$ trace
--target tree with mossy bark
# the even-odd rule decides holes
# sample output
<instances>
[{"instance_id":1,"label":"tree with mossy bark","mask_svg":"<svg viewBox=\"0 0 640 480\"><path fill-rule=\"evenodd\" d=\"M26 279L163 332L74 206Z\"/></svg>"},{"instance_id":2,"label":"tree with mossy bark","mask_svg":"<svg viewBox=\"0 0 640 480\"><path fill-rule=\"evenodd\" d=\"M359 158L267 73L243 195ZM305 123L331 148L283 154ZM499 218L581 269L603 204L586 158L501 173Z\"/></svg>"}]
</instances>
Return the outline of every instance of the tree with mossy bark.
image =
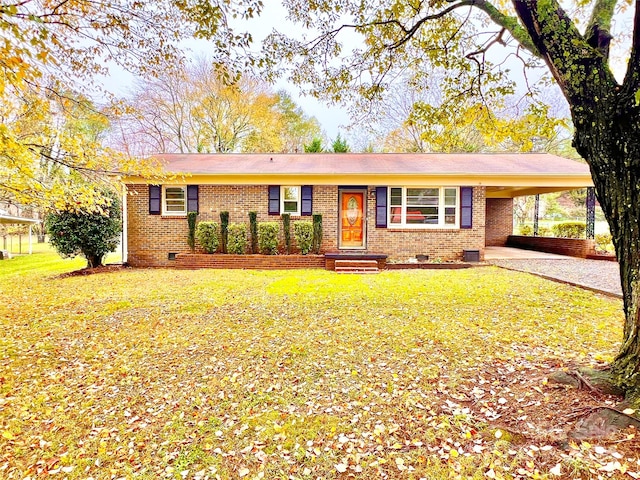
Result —
<instances>
[{"instance_id":1,"label":"tree with mossy bark","mask_svg":"<svg viewBox=\"0 0 640 480\"><path fill-rule=\"evenodd\" d=\"M518 71L545 65L567 100L575 129L573 145L590 167L598 198L610 227L620 264L625 316L624 333L620 349L608 372L609 379L625 391L629 401L640 405L640 0L594 0L560 4L558 0L438 0L431 2L416 0L353 0L314 2L283 0L288 19L304 27L314 26L308 35L292 37L290 26L285 33L273 32L265 41L262 50L270 55L255 60L273 77L282 74L285 61L289 64L288 77L312 94L336 102L354 100L357 111L368 112L358 102L368 102L382 97L399 70L412 72L416 79L427 76L436 68L445 68L449 73L444 80L443 90L449 100L441 108L453 108L462 96L490 99L516 92L516 81L502 59L491 61L491 52L516 58ZM611 49L626 42L628 49L618 55L627 55L626 71L617 79L612 68ZM632 27L615 30L614 16L621 12L629 17ZM535 96L536 86L527 81L527 95ZM360 35L362 42L354 42L354 35Z\"/></svg>"}]
</instances>

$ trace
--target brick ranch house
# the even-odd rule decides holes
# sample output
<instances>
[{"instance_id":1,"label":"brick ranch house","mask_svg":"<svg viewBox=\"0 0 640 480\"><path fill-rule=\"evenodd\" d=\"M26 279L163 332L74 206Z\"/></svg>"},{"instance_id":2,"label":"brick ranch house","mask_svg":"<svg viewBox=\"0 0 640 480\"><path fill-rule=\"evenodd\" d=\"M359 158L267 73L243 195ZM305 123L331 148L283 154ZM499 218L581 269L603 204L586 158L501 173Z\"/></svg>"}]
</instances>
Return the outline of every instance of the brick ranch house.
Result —
<instances>
[{"instance_id":1,"label":"brick ranch house","mask_svg":"<svg viewBox=\"0 0 640 480\"><path fill-rule=\"evenodd\" d=\"M142 177L125 177L126 192L124 196L123 260L133 266L173 266L179 254L188 253L186 213L197 210L199 221L220 221L220 211L229 211L231 222L249 223L248 212L258 212L258 221L281 221L281 213L291 213L291 221L311 219L312 212L322 214L323 222L322 252L362 254L384 254L391 260L403 261L424 254L433 260L461 260L465 250L478 251L482 260L485 246L505 245L513 227L513 197L588 187L593 186L588 165L549 154L330 154L165 154L156 156L176 178L165 185L154 185Z\"/></svg>"}]
</instances>

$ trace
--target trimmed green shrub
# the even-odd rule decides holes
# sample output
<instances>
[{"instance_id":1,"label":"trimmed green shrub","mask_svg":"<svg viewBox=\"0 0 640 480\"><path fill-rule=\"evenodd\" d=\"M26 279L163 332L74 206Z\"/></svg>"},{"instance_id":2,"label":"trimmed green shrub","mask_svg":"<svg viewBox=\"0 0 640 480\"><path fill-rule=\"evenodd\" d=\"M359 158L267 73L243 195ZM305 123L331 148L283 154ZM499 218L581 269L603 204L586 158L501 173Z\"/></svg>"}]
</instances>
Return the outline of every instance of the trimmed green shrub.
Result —
<instances>
[{"instance_id":1,"label":"trimmed green shrub","mask_svg":"<svg viewBox=\"0 0 640 480\"><path fill-rule=\"evenodd\" d=\"M595 234L595 242L596 250L602 252L606 252L613 253L615 249L612 242L612 234L608 233Z\"/></svg>"},{"instance_id":2,"label":"trimmed green shrub","mask_svg":"<svg viewBox=\"0 0 640 480\"><path fill-rule=\"evenodd\" d=\"M553 235L552 230L549 228L545 226L539 226L538 231L538 236L543 237L552 237Z\"/></svg>"},{"instance_id":3,"label":"trimmed green shrub","mask_svg":"<svg viewBox=\"0 0 640 480\"><path fill-rule=\"evenodd\" d=\"M228 237L229 214L228 210L220 212L221 226L222 253L227 253Z\"/></svg>"},{"instance_id":4,"label":"trimmed green shrub","mask_svg":"<svg viewBox=\"0 0 640 480\"><path fill-rule=\"evenodd\" d=\"M297 245L303 255L308 254L311 250L313 238L313 223L309 221L295 221L294 224L294 233Z\"/></svg>"},{"instance_id":5,"label":"trimmed green shrub","mask_svg":"<svg viewBox=\"0 0 640 480\"><path fill-rule=\"evenodd\" d=\"M291 254L291 236L290 217L290 213L285 213L281 215L283 223L283 231L285 244L286 254Z\"/></svg>"},{"instance_id":6,"label":"trimmed green shrub","mask_svg":"<svg viewBox=\"0 0 640 480\"><path fill-rule=\"evenodd\" d=\"M315 254L319 254L321 249L322 241L323 230L322 219L322 214L313 214L312 218L313 224L313 231L312 250Z\"/></svg>"},{"instance_id":7,"label":"trimmed green shrub","mask_svg":"<svg viewBox=\"0 0 640 480\"><path fill-rule=\"evenodd\" d=\"M581 238L585 238L586 225L585 222L566 222L562 223L559 223L553 226L553 234L557 237L578 239Z\"/></svg>"},{"instance_id":8,"label":"trimmed green shrub","mask_svg":"<svg viewBox=\"0 0 640 480\"><path fill-rule=\"evenodd\" d=\"M233 254L245 254L247 247L247 228L245 224L237 223L230 223L228 227L227 252Z\"/></svg>"},{"instance_id":9,"label":"trimmed green shrub","mask_svg":"<svg viewBox=\"0 0 640 480\"><path fill-rule=\"evenodd\" d=\"M196 236L195 237L196 226L197 212L193 211L187 212L188 232L187 242L192 254L195 250L195 246Z\"/></svg>"},{"instance_id":10,"label":"trimmed green shrub","mask_svg":"<svg viewBox=\"0 0 640 480\"><path fill-rule=\"evenodd\" d=\"M258 241L260 253L268 255L274 255L278 253L278 243L279 223L275 222L260 222L258 225Z\"/></svg>"},{"instance_id":11,"label":"trimmed green shrub","mask_svg":"<svg viewBox=\"0 0 640 480\"><path fill-rule=\"evenodd\" d=\"M219 244L219 237L218 224L215 222L199 222L196 228L195 235L199 243L206 253L215 253Z\"/></svg>"},{"instance_id":12,"label":"trimmed green shrub","mask_svg":"<svg viewBox=\"0 0 640 480\"><path fill-rule=\"evenodd\" d=\"M258 248L257 225L257 212L251 211L249 214L250 228L249 226L250 238L250 247L251 253L255 254L258 253Z\"/></svg>"},{"instance_id":13,"label":"trimmed green shrub","mask_svg":"<svg viewBox=\"0 0 640 480\"><path fill-rule=\"evenodd\" d=\"M529 225L524 225L524 224L519 226L519 231L520 235L525 236L533 236L533 227Z\"/></svg>"}]
</instances>

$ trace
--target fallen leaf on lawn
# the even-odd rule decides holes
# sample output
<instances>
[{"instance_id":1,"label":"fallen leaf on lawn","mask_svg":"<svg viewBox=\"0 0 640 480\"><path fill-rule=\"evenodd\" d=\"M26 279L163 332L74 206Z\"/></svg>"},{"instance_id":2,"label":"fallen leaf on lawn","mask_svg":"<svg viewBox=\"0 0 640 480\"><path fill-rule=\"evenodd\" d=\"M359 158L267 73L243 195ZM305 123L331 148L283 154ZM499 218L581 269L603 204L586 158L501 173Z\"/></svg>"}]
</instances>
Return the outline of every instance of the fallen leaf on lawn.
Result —
<instances>
[{"instance_id":1,"label":"fallen leaf on lawn","mask_svg":"<svg viewBox=\"0 0 640 480\"><path fill-rule=\"evenodd\" d=\"M551 469L550 472L553 475L557 476L561 476L562 475L561 468L561 464L556 464L556 466Z\"/></svg>"},{"instance_id":2,"label":"fallen leaf on lawn","mask_svg":"<svg viewBox=\"0 0 640 480\"><path fill-rule=\"evenodd\" d=\"M338 472L343 473L347 470L347 465L340 463L342 464L336 464L335 467Z\"/></svg>"}]
</instances>

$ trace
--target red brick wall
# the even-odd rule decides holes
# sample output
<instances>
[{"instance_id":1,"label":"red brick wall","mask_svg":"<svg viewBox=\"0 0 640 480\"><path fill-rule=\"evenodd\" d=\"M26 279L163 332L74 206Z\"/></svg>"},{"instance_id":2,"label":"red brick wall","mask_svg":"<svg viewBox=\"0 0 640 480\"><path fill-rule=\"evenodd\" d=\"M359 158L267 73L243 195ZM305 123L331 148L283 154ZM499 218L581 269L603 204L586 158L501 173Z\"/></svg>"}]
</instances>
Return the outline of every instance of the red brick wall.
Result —
<instances>
[{"instance_id":1,"label":"red brick wall","mask_svg":"<svg viewBox=\"0 0 640 480\"><path fill-rule=\"evenodd\" d=\"M462 251L468 249L479 250L483 259L485 240L485 187L474 187L473 228L469 229L424 230L410 229L388 229L375 227L375 187L369 187L367 206L368 215L367 252L383 253L396 260L405 260L419 254L427 254L431 260L462 260ZM133 266L176 266L176 260L168 260L168 253L189 253L186 239L188 231L186 217L173 217L148 214L148 185L128 185L129 193L127 200L128 244L128 262ZM225 210L230 212L230 222L249 222L248 211L258 211L258 221L281 221L280 216L268 216L268 185L235 186L229 185L199 185L199 221L220 221L219 214ZM323 214L323 233L322 252L338 250L338 186L313 186L313 212ZM292 217L292 221L301 220L311 221L311 217ZM292 226L292 241L295 241Z\"/></svg>"},{"instance_id":2,"label":"red brick wall","mask_svg":"<svg viewBox=\"0 0 640 480\"><path fill-rule=\"evenodd\" d=\"M513 235L509 237L508 246L564 255L582 258L587 258L587 256L595 253L595 244L594 240L584 239L575 239L548 237L520 236Z\"/></svg>"},{"instance_id":3,"label":"red brick wall","mask_svg":"<svg viewBox=\"0 0 640 480\"><path fill-rule=\"evenodd\" d=\"M505 246L509 237L513 232L513 199L490 198L486 198L486 221L485 242L486 246Z\"/></svg>"}]
</instances>

